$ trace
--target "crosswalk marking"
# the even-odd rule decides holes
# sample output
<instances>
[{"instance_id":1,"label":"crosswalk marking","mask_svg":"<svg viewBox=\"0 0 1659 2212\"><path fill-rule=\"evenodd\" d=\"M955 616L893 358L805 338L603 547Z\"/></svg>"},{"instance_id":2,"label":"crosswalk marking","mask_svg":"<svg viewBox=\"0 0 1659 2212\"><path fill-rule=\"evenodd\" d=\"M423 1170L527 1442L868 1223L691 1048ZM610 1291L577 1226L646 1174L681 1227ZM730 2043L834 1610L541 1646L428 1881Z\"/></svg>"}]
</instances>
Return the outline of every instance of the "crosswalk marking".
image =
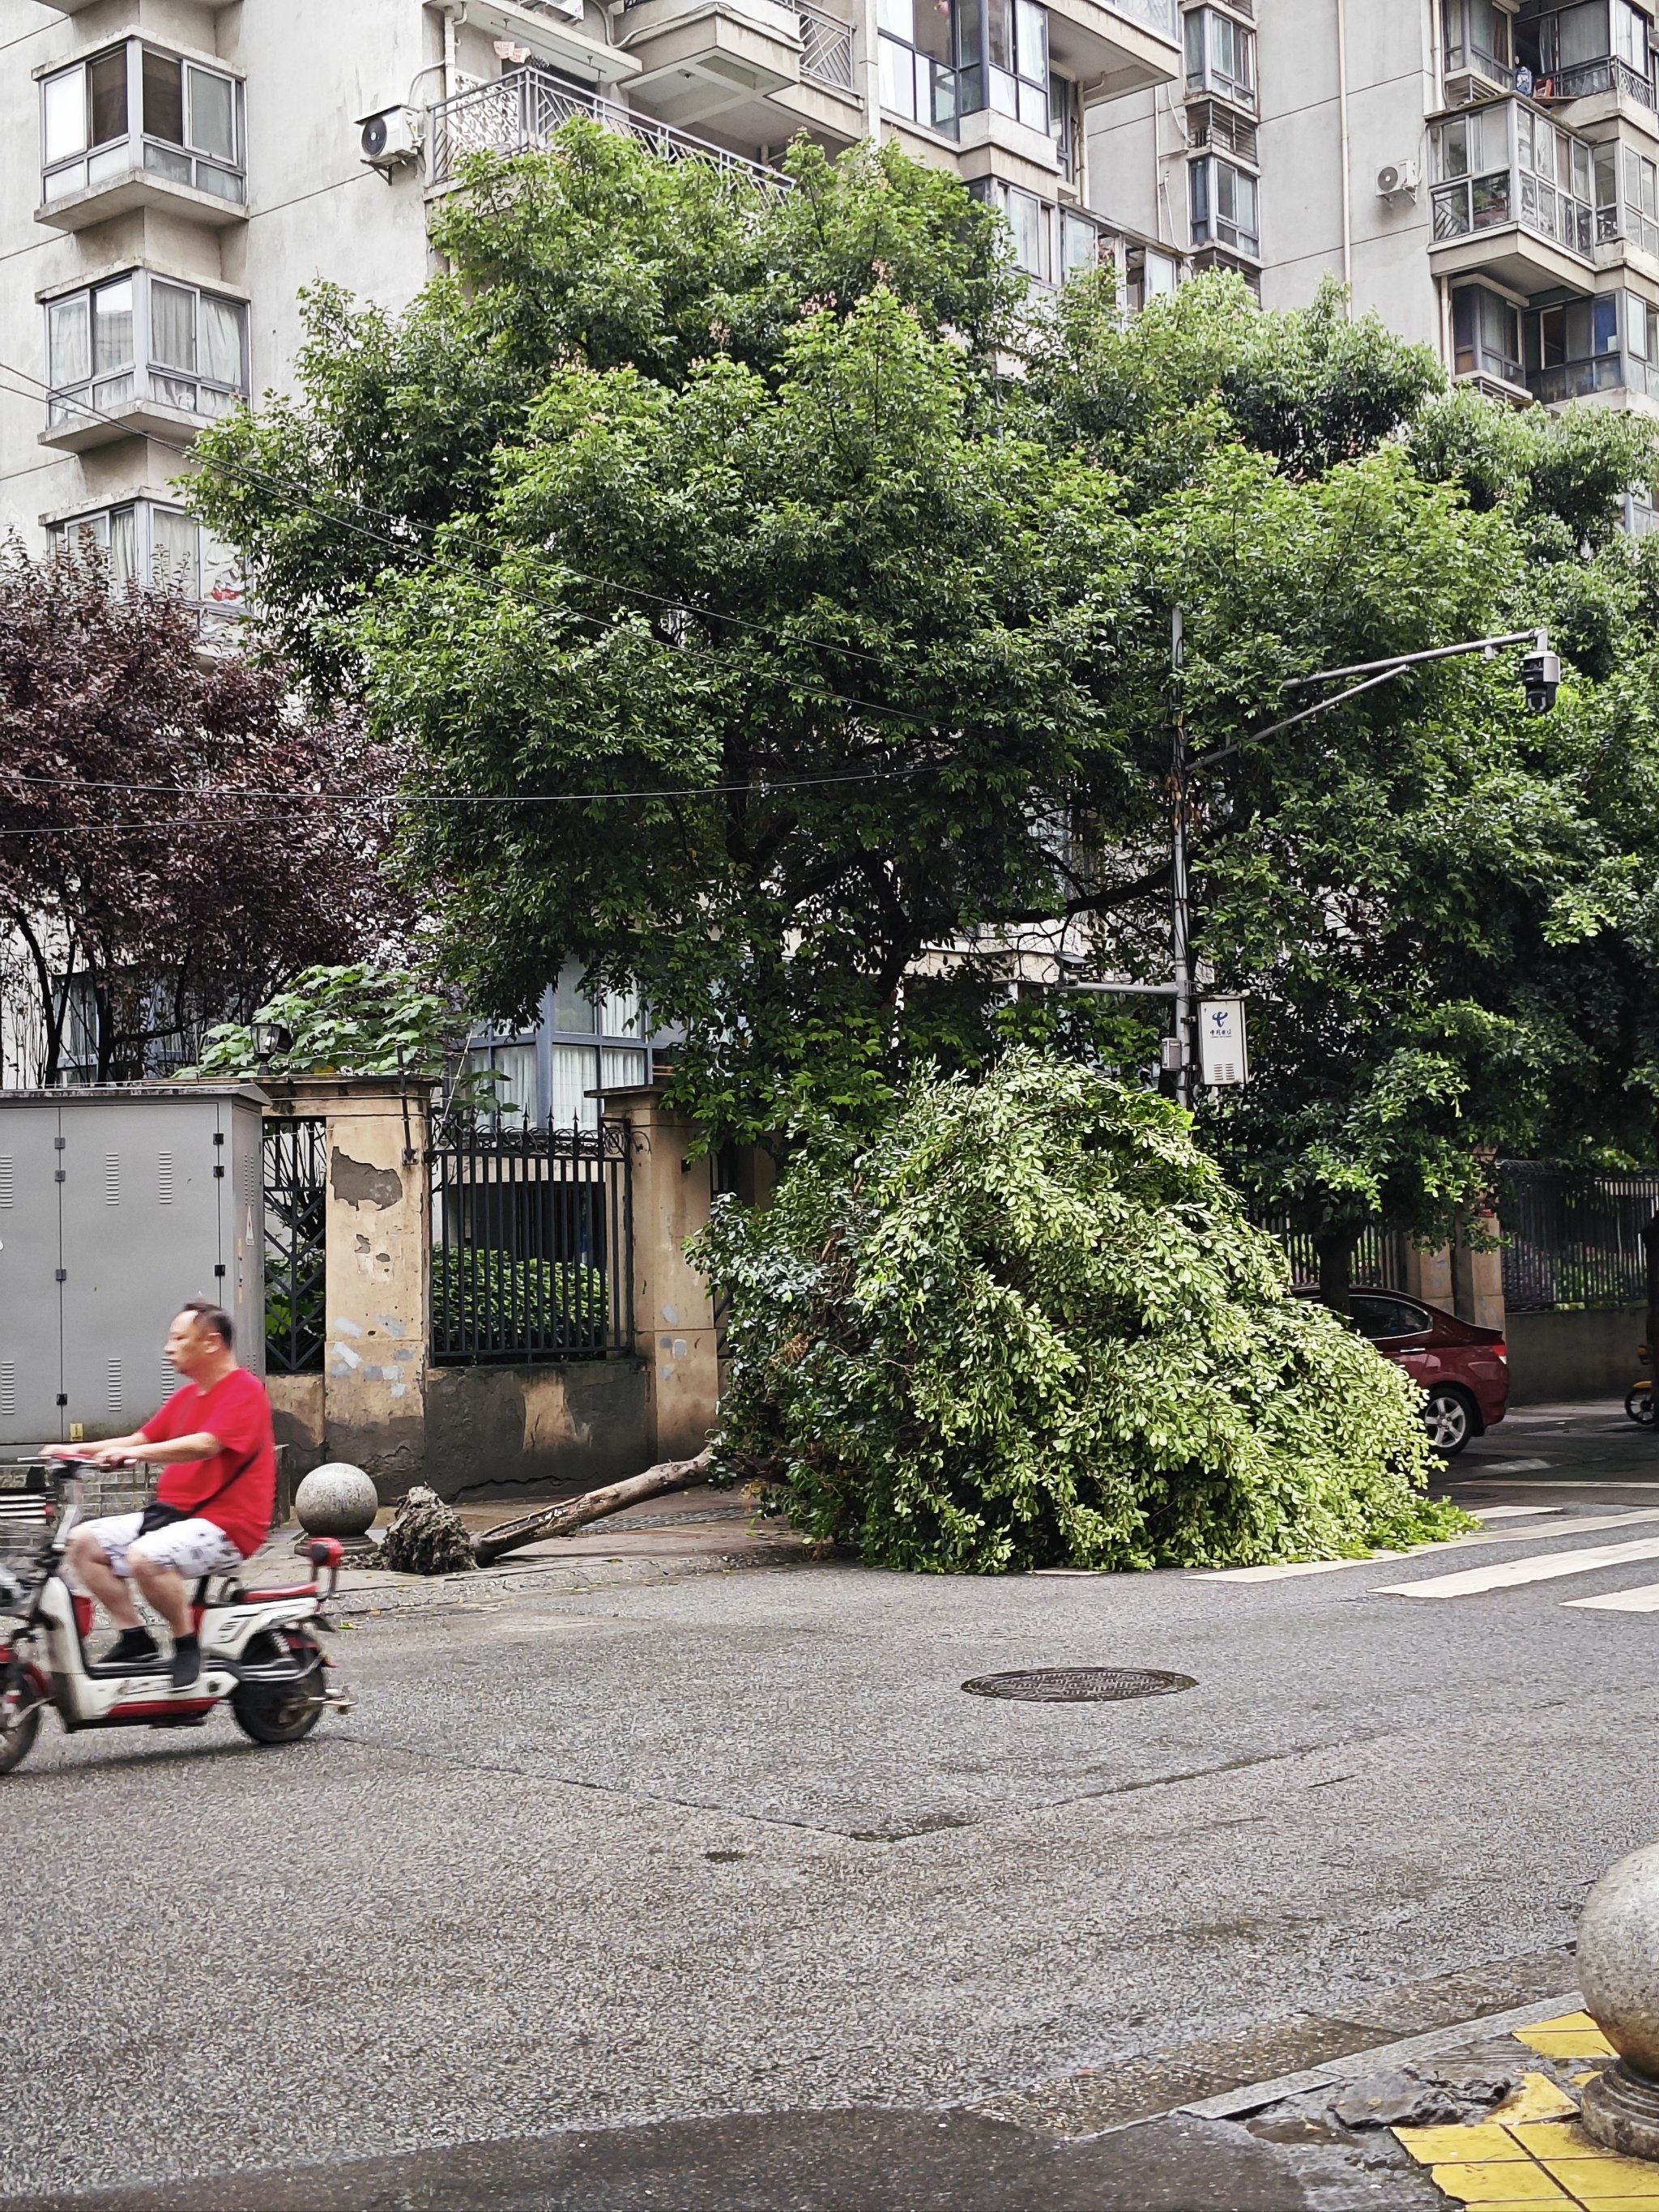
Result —
<instances>
[{"instance_id":1,"label":"crosswalk marking","mask_svg":"<svg viewBox=\"0 0 1659 2212\"><path fill-rule=\"evenodd\" d=\"M1378 1592L1425 1599L1449 1599L1477 1595L1659 1557L1659 1538L1650 1537L1624 1544L1589 1547L1479 1567L1406 1584L1385 1586Z\"/></svg>"},{"instance_id":2,"label":"crosswalk marking","mask_svg":"<svg viewBox=\"0 0 1659 2212\"><path fill-rule=\"evenodd\" d=\"M1417 1557L1475 1546L1533 1540L1545 1532L1531 1528L1506 1528L1419 1547L1408 1554L1381 1549L1366 1559L1297 1562L1216 1571L1193 1571L1206 1582L1261 1583L1370 1565L1406 1557ZM1633 1509L1561 1522L1559 1533L1579 1535L1659 1520L1659 1509ZM1517 1514L1555 1513L1559 1508L1513 1508ZM1512 1509L1494 1509L1487 1518Z\"/></svg>"},{"instance_id":3,"label":"crosswalk marking","mask_svg":"<svg viewBox=\"0 0 1659 2212\"><path fill-rule=\"evenodd\" d=\"M1659 1584L1652 1584L1616 1593L1564 1601L1570 1607L1631 1613L1646 1613L1659 1612Z\"/></svg>"}]
</instances>

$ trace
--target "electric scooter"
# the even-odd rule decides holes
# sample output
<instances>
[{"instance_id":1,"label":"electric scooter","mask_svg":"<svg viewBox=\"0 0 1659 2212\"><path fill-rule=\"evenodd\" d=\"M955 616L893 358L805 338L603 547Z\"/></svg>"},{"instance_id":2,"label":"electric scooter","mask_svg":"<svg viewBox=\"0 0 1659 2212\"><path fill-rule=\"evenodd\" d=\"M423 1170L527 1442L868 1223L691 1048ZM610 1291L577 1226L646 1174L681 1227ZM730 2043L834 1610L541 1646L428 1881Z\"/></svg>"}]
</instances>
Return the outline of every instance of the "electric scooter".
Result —
<instances>
[{"instance_id":1,"label":"electric scooter","mask_svg":"<svg viewBox=\"0 0 1659 2212\"><path fill-rule=\"evenodd\" d=\"M0 1776L17 1767L33 1747L47 1707L56 1710L65 1733L106 1726L192 1727L203 1725L218 1705L226 1702L242 1732L258 1744L291 1744L307 1735L328 1707L349 1711L350 1692L329 1680L332 1665L313 1632L336 1626L325 1613L318 1577L326 1568L330 1599L337 1589L343 1547L336 1538L313 1538L306 1552L314 1573L312 1581L283 1588L246 1589L231 1574L204 1577L194 1587L192 1611L202 1651L198 1680L180 1692L171 1687L169 1662L112 1666L91 1659L86 1648L94 1612L90 1597L71 1591L64 1577L64 1553L83 1503L84 1486L72 1462L52 1462L48 1471L54 1495L42 1498L44 1532L32 1555L0 1564Z\"/></svg>"}]
</instances>

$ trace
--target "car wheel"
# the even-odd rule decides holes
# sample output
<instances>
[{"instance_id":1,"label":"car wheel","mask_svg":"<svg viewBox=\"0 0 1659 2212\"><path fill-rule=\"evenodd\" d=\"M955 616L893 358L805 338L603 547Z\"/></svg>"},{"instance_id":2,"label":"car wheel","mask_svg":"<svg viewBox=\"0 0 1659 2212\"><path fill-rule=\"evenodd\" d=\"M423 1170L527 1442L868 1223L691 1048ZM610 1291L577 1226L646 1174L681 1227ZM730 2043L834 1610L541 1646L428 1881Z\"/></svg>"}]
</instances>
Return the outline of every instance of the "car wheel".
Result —
<instances>
[{"instance_id":1,"label":"car wheel","mask_svg":"<svg viewBox=\"0 0 1659 2212\"><path fill-rule=\"evenodd\" d=\"M1446 1458L1460 1455L1477 1429L1478 1419L1473 1401L1464 1391L1450 1386L1442 1386L1430 1390L1424 1416L1425 1429L1432 1448Z\"/></svg>"}]
</instances>

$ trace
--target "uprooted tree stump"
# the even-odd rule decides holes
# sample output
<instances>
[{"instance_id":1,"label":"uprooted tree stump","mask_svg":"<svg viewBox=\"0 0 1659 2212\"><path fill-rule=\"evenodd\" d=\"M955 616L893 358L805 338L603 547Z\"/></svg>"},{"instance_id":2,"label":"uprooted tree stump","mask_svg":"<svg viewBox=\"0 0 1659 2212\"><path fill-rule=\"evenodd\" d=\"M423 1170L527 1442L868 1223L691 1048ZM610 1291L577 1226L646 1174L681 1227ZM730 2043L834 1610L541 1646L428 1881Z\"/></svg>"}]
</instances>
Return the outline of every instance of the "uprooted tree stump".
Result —
<instances>
[{"instance_id":1,"label":"uprooted tree stump","mask_svg":"<svg viewBox=\"0 0 1659 2212\"><path fill-rule=\"evenodd\" d=\"M472 1538L457 1513L427 1486L416 1486L400 1502L380 1547L381 1563L395 1571L438 1576L489 1565L502 1556L536 1541L562 1536L649 1498L690 1487L707 1474L712 1463L712 1450L706 1449L691 1459L661 1462L634 1476L495 1526Z\"/></svg>"}]
</instances>

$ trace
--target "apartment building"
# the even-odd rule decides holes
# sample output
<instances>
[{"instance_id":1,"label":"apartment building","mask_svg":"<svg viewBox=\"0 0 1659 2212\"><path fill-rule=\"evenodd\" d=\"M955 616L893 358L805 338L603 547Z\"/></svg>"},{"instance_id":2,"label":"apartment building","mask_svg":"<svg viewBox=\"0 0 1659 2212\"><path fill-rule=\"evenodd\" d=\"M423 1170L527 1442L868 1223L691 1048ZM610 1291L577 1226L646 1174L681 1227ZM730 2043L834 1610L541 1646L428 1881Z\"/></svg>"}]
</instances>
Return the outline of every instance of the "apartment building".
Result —
<instances>
[{"instance_id":1,"label":"apartment building","mask_svg":"<svg viewBox=\"0 0 1659 2212\"><path fill-rule=\"evenodd\" d=\"M1183 79L1091 110L1088 173L1105 183L1115 216L1188 257L1188 266L1237 269L1269 307L1304 306L1327 274L1351 283L1357 301L1402 335L1433 345L1450 372L1515 404L1582 399L1644 410L1659 401L1659 111L1650 9L1622 0L1214 0L1183 5Z\"/></svg>"}]
</instances>

